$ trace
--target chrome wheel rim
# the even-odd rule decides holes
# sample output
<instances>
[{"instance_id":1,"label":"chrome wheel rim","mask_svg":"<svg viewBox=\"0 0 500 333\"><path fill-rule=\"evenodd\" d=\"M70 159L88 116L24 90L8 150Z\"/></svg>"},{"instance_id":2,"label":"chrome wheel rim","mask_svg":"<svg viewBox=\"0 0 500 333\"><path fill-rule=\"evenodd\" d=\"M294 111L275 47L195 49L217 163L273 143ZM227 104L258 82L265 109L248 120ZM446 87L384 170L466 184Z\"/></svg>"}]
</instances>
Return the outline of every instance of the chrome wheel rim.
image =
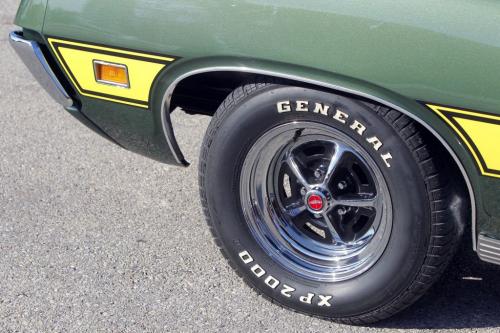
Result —
<instances>
[{"instance_id":1,"label":"chrome wheel rim","mask_svg":"<svg viewBox=\"0 0 500 333\"><path fill-rule=\"evenodd\" d=\"M372 157L355 141L343 133L325 125L311 122L294 122L271 129L256 141L246 156L241 172L240 183L240 199L246 221L253 236L265 252L276 262L291 272L309 280L331 282L348 280L360 275L372 267L380 258L388 244L392 227L392 205L386 181Z\"/></svg>"}]
</instances>

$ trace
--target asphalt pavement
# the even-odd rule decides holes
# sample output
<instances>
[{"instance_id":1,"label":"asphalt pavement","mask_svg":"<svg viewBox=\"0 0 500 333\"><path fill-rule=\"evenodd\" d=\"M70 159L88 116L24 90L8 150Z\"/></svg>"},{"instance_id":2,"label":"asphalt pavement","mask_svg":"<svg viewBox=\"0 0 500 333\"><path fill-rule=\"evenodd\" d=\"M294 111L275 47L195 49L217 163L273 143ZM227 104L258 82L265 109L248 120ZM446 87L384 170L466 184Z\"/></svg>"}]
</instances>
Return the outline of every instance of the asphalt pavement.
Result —
<instances>
[{"instance_id":1,"label":"asphalt pavement","mask_svg":"<svg viewBox=\"0 0 500 333\"><path fill-rule=\"evenodd\" d=\"M500 332L500 267L481 263L472 252L469 236L442 280L419 302L398 316L371 327L350 327L293 313L268 302L250 290L232 271L213 244L200 207L197 183L197 160L200 143L209 119L205 117L177 115L175 121L181 144L194 166L184 169L163 165L116 147L88 130L55 104L34 81L7 44L7 36L19 1L3 0L0 9L0 332L322 332L393 332L405 330L417 332L432 330L438 332Z\"/></svg>"}]
</instances>

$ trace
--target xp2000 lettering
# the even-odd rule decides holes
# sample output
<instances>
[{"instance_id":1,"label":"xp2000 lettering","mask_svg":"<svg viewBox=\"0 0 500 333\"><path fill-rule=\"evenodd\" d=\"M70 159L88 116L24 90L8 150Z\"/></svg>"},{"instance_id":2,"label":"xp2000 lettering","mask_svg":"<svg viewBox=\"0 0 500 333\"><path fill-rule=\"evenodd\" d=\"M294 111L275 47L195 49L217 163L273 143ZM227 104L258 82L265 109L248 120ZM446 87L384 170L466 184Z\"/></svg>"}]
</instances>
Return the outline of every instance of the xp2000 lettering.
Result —
<instances>
[{"instance_id":1,"label":"xp2000 lettering","mask_svg":"<svg viewBox=\"0 0 500 333\"><path fill-rule=\"evenodd\" d=\"M275 303L303 313L347 323L364 324L387 318L415 302L441 276L464 233L472 234L471 248L482 260L500 265L500 83L500 26L497 19L500 3L469 0L447 5L428 0L392 2L302 1L166 1L22 0L15 22L21 29L10 34L11 44L42 86L64 109L97 133L124 148L164 163L184 167L189 165L178 144L171 119L172 111L212 116L202 147L199 165L200 196L210 230L229 263L247 284Z\"/></svg>"}]
</instances>

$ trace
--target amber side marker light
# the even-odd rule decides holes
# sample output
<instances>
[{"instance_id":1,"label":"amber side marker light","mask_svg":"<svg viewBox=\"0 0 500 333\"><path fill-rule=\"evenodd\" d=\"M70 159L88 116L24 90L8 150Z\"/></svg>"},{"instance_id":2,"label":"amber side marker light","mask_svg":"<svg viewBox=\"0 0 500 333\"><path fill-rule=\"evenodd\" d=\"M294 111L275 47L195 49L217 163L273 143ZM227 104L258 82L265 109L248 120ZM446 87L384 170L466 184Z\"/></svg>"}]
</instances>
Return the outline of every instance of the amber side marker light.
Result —
<instances>
[{"instance_id":1,"label":"amber side marker light","mask_svg":"<svg viewBox=\"0 0 500 333\"><path fill-rule=\"evenodd\" d=\"M130 84L128 75L128 71L126 65L112 63L96 60L93 61L94 67L95 80L99 83L120 87L125 88L130 88Z\"/></svg>"}]
</instances>

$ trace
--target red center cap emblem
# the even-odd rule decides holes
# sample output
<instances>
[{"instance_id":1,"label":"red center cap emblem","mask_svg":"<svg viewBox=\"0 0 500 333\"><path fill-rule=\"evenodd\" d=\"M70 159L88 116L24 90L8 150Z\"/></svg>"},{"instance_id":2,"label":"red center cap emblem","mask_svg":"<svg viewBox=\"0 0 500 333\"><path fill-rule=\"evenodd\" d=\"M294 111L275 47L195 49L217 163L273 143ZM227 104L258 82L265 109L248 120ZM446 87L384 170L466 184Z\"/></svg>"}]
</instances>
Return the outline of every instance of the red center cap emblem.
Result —
<instances>
[{"instance_id":1,"label":"red center cap emblem","mask_svg":"<svg viewBox=\"0 0 500 333\"><path fill-rule=\"evenodd\" d=\"M321 211L323 208L324 203L323 202L322 198L318 195L317 194L313 194L308 197L307 202L309 208L315 211Z\"/></svg>"}]
</instances>

